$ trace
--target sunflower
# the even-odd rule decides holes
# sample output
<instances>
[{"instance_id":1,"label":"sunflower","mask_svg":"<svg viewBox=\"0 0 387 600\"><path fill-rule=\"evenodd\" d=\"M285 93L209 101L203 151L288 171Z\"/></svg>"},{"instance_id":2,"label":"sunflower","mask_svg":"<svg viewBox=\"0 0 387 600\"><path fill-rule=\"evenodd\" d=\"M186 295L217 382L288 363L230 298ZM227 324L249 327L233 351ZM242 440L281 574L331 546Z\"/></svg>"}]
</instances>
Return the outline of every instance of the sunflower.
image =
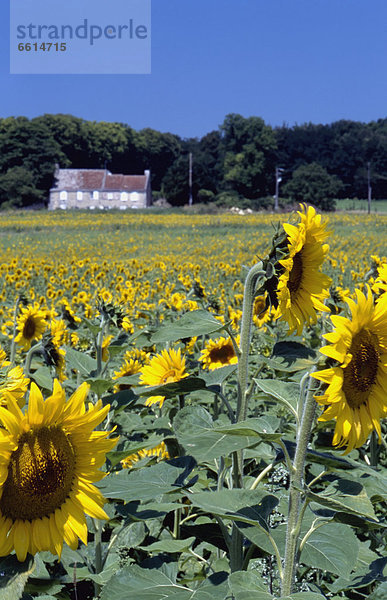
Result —
<instances>
[{"instance_id":1,"label":"sunflower","mask_svg":"<svg viewBox=\"0 0 387 600\"><path fill-rule=\"evenodd\" d=\"M315 373L311 376L329 385L324 394L315 397L318 403L328 407L318 420L323 421L336 420L333 444L341 447L347 444L346 453L363 445L370 433L375 430L381 440L381 432L380 419L387 415L387 400L385 391L387 384L387 294L385 294L374 304L369 288L367 288L368 296L356 289L357 303L347 297L346 301L351 309L352 319L332 315L331 320L335 327L333 332L323 335L331 344L320 349L322 353L338 362L338 365Z\"/></svg>"},{"instance_id":2,"label":"sunflower","mask_svg":"<svg viewBox=\"0 0 387 600\"><path fill-rule=\"evenodd\" d=\"M109 358L109 351L108 349L111 342L114 336L113 335L109 335L103 339L102 346L102 359L105 363Z\"/></svg>"},{"instance_id":3,"label":"sunflower","mask_svg":"<svg viewBox=\"0 0 387 600\"><path fill-rule=\"evenodd\" d=\"M69 337L65 321L62 319L53 319L50 323L50 327L52 340L54 345L58 347L68 343L68 337Z\"/></svg>"},{"instance_id":4,"label":"sunflower","mask_svg":"<svg viewBox=\"0 0 387 600\"><path fill-rule=\"evenodd\" d=\"M47 550L60 556L64 541L74 550L78 545L78 537L87 545L87 527L85 514L98 519L106 519L107 515L102 508L105 500L93 483L103 478L105 474L98 469L104 464L106 452L112 449L116 443L117 439L106 439L110 432L92 431L107 415L110 406L102 407L102 401L98 401L95 406L90 404L87 412L84 403L90 387L84 382L66 402L65 394L59 382L55 379L52 395L44 401L41 392L35 384L31 384L28 409L24 414L11 394L7 394L7 409L0 406L0 421L4 427L0 429L0 556L8 555L14 548L19 561L24 561L27 554Z\"/></svg>"},{"instance_id":5,"label":"sunflower","mask_svg":"<svg viewBox=\"0 0 387 600\"><path fill-rule=\"evenodd\" d=\"M266 296L259 295L254 299L253 312L253 321L256 326L260 328L269 321L272 315L272 311L270 307L267 307L266 302Z\"/></svg>"},{"instance_id":6,"label":"sunflower","mask_svg":"<svg viewBox=\"0 0 387 600\"><path fill-rule=\"evenodd\" d=\"M3 368L10 365L10 363L7 359L6 361L6 353L2 347L0 345L0 368Z\"/></svg>"},{"instance_id":7,"label":"sunflower","mask_svg":"<svg viewBox=\"0 0 387 600\"><path fill-rule=\"evenodd\" d=\"M0 372L0 405L5 406L7 405L7 395L11 394L20 407L24 405L24 397L28 387L30 380L24 376L23 367L17 366L3 372L3 368Z\"/></svg>"},{"instance_id":8,"label":"sunflower","mask_svg":"<svg viewBox=\"0 0 387 600\"><path fill-rule=\"evenodd\" d=\"M387 263L381 263L377 268L377 276L374 283L371 290L377 294L387 292Z\"/></svg>"},{"instance_id":9,"label":"sunflower","mask_svg":"<svg viewBox=\"0 0 387 600\"><path fill-rule=\"evenodd\" d=\"M301 335L304 323L315 323L317 319L316 310L329 311L322 301L329 296L328 289L332 280L321 272L320 268L330 247L323 243L330 233L326 231L326 224L321 222L321 215L317 215L315 209L310 206L301 205L301 211L297 211L301 220L297 227L286 222L283 226L288 238L287 258L278 261L284 271L279 277L277 289L277 296L279 308L278 316L289 324L289 333L297 331L297 335Z\"/></svg>"},{"instance_id":10,"label":"sunflower","mask_svg":"<svg viewBox=\"0 0 387 600\"><path fill-rule=\"evenodd\" d=\"M124 356L124 361L120 369L114 372L112 379L119 379L122 377L127 377L136 374L140 372L144 365L149 363L150 354L143 351L139 349L135 349L131 351L127 351ZM122 391L126 389L130 389L132 386L127 383L118 383L114 388L115 392Z\"/></svg>"},{"instance_id":11,"label":"sunflower","mask_svg":"<svg viewBox=\"0 0 387 600\"><path fill-rule=\"evenodd\" d=\"M149 457L157 457L162 460L170 458L165 442L164 441L154 447L149 449L142 449L137 453L132 454L128 456L124 459L121 462L123 468L130 468L137 462L144 458Z\"/></svg>"},{"instance_id":12,"label":"sunflower","mask_svg":"<svg viewBox=\"0 0 387 600\"><path fill-rule=\"evenodd\" d=\"M45 312L35 306L21 307L21 314L17 319L17 327L18 333L15 338L15 342L22 346L25 351L28 351L31 346L32 340L40 340L46 328L46 323Z\"/></svg>"},{"instance_id":13,"label":"sunflower","mask_svg":"<svg viewBox=\"0 0 387 600\"><path fill-rule=\"evenodd\" d=\"M144 366L141 371L140 383L150 386L157 386L173 382L177 382L189 375L185 371L185 357L182 357L180 347L177 351L173 349L166 350L162 350L160 354L155 355L150 361L149 364ZM150 406L158 402L161 408L165 399L163 395L148 397L145 403L146 406Z\"/></svg>"},{"instance_id":14,"label":"sunflower","mask_svg":"<svg viewBox=\"0 0 387 600\"><path fill-rule=\"evenodd\" d=\"M199 359L203 364L203 366L208 368L210 371L228 365L236 364L238 361L231 338L220 337L220 338L208 340L204 348L201 352ZM236 340L239 345L239 335Z\"/></svg>"}]
</instances>

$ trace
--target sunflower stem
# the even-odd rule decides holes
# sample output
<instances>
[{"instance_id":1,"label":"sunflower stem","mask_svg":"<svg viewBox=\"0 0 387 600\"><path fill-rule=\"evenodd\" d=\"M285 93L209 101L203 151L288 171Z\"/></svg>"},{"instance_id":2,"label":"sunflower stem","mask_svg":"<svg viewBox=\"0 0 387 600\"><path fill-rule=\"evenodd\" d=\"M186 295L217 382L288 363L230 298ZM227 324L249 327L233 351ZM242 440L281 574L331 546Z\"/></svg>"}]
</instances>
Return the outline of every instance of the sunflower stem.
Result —
<instances>
[{"instance_id":1,"label":"sunflower stem","mask_svg":"<svg viewBox=\"0 0 387 600\"><path fill-rule=\"evenodd\" d=\"M247 410L248 362L251 332L251 327L256 286L258 279L266 274L263 269L263 263L259 262L250 269L247 275L245 283L244 292L243 307L240 338L240 348L238 364L238 394L237 417L237 422L246 420Z\"/></svg>"},{"instance_id":2,"label":"sunflower stem","mask_svg":"<svg viewBox=\"0 0 387 600\"><path fill-rule=\"evenodd\" d=\"M11 346L10 353L10 358L11 366L14 367L15 365L15 361L16 345L15 341L17 328L17 317L20 300L20 296L19 296L16 301L13 317L13 329Z\"/></svg>"},{"instance_id":3,"label":"sunflower stem","mask_svg":"<svg viewBox=\"0 0 387 600\"><path fill-rule=\"evenodd\" d=\"M32 359L33 354L40 352L42 346L41 342L37 342L35 345L30 348L26 355L24 367L24 371L26 376L29 378Z\"/></svg>"},{"instance_id":4,"label":"sunflower stem","mask_svg":"<svg viewBox=\"0 0 387 600\"><path fill-rule=\"evenodd\" d=\"M290 474L289 507L286 538L284 566L283 577L281 589L282 596L287 596L291 594L293 588L295 577L298 540L301 527L301 523L300 514L303 514L302 509L302 500L303 492L301 491L304 483L304 474L305 462L308 444L315 416L316 404L314 397L313 381L310 377L302 414L301 423L298 432L297 441L294 459Z\"/></svg>"},{"instance_id":5,"label":"sunflower stem","mask_svg":"<svg viewBox=\"0 0 387 600\"><path fill-rule=\"evenodd\" d=\"M254 300L257 282L259 278L265 275L262 262L259 262L250 269L246 278L244 290L243 309L242 316L239 351L237 354L238 358L237 378L238 384L238 397L237 404L236 421L239 422L246 419L248 399L248 361L250 345L251 328ZM231 541L229 547L231 572L237 571L242 569L243 561L243 536L238 528L233 523L231 534ZM241 450L232 453L232 474L233 488L243 488L243 453Z\"/></svg>"},{"instance_id":6,"label":"sunflower stem","mask_svg":"<svg viewBox=\"0 0 387 600\"><path fill-rule=\"evenodd\" d=\"M180 529L182 509L180 508L179 508L175 510L174 515L173 538L176 539L180 539Z\"/></svg>"},{"instance_id":7,"label":"sunflower stem","mask_svg":"<svg viewBox=\"0 0 387 600\"><path fill-rule=\"evenodd\" d=\"M101 523L94 518L95 536L95 573L97 574L101 572L103 568L102 547L102 529L103 527ZM101 585L95 582L94 583L94 591L96 598L100 593L101 589Z\"/></svg>"},{"instance_id":8,"label":"sunflower stem","mask_svg":"<svg viewBox=\"0 0 387 600\"><path fill-rule=\"evenodd\" d=\"M102 370L102 352L103 338L104 332L105 318L103 314L101 317L100 326L100 330L97 337L96 342L96 358L97 362L96 375L97 377L101 374Z\"/></svg>"},{"instance_id":9,"label":"sunflower stem","mask_svg":"<svg viewBox=\"0 0 387 600\"><path fill-rule=\"evenodd\" d=\"M271 471L274 466L274 462L272 462L264 468L261 472L256 478L252 484L249 489L251 490L255 490L264 477Z\"/></svg>"},{"instance_id":10,"label":"sunflower stem","mask_svg":"<svg viewBox=\"0 0 387 600\"><path fill-rule=\"evenodd\" d=\"M227 409L231 423L235 423L236 421L234 412L229 402L222 392L218 391L217 390L216 394L222 401L225 405Z\"/></svg>"},{"instance_id":11,"label":"sunflower stem","mask_svg":"<svg viewBox=\"0 0 387 600\"><path fill-rule=\"evenodd\" d=\"M378 446L378 440L377 436L376 431L372 431L370 441L370 465L371 467L376 469L378 466L379 451Z\"/></svg>"}]
</instances>

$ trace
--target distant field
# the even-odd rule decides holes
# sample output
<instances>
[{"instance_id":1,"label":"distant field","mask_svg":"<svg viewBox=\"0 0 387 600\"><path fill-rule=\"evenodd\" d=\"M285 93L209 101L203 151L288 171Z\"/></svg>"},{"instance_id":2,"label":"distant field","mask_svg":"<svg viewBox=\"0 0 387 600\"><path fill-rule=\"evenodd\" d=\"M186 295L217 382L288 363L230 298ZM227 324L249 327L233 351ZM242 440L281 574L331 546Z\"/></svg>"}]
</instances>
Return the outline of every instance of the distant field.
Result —
<instances>
[{"instance_id":1,"label":"distant field","mask_svg":"<svg viewBox=\"0 0 387 600\"><path fill-rule=\"evenodd\" d=\"M119 300L120 292L116 293L117 282L134 281L143 282L162 273L163 280L173 286L179 286L187 277L187 282L198 276L210 286L211 292L215 294L219 285L227 284L232 286L235 279L244 278L246 268L269 251L275 223L289 219L289 214L258 213L244 216L229 214L210 215L160 214L130 211L105 213L86 211L68 212L18 212L2 213L0 223L0 248L2 259L0 266L0 281L3 299L12 305L17 294L21 292L50 296L51 301L65 296L71 302L80 287L86 288L90 298L95 298L103 287L108 287L112 292L114 300ZM351 288L370 268L372 255L387 256L386 232L387 228L387 214L374 215L338 212L327 215L331 235L328 241L330 248L326 268L336 284Z\"/></svg>"},{"instance_id":2,"label":"distant field","mask_svg":"<svg viewBox=\"0 0 387 600\"><path fill-rule=\"evenodd\" d=\"M336 205L336 209L342 211L368 211L368 201L363 199L354 199L346 198L348 199L337 200ZM387 200L371 200L371 213L387 213Z\"/></svg>"}]
</instances>

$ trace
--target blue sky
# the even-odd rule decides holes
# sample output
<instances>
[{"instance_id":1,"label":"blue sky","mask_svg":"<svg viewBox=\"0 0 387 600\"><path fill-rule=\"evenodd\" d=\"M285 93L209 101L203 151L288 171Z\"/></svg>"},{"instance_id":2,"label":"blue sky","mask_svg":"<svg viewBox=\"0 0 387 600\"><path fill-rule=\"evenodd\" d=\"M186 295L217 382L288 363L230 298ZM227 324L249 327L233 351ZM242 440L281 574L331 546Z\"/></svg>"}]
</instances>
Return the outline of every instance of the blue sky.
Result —
<instances>
[{"instance_id":1,"label":"blue sky","mask_svg":"<svg viewBox=\"0 0 387 600\"><path fill-rule=\"evenodd\" d=\"M329 123L339 119L349 119L367 122L386 117L387 97L386 61L387 57L387 1L380 0L152 0L152 71L150 75L9 75L9 0L0 0L0 117L24 115L31 118L44 113L67 113L91 120L124 122L136 129L149 127L178 134L183 137L199 137L219 126L227 113L235 112L246 116L257 115L273 126L285 123L290 126L307 122ZM114 14L114 0L108 0Z\"/></svg>"}]
</instances>

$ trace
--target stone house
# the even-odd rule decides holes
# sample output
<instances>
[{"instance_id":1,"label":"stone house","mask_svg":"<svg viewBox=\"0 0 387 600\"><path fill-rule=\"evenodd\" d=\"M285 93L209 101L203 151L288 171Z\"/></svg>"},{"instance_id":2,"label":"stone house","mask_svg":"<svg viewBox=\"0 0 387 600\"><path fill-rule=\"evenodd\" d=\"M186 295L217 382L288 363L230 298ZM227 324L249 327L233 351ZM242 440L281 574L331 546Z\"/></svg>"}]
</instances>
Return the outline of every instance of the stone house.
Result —
<instances>
[{"instance_id":1,"label":"stone house","mask_svg":"<svg viewBox=\"0 0 387 600\"><path fill-rule=\"evenodd\" d=\"M133 175L113 174L105 169L62 169L57 166L55 172L55 184L50 190L48 210L61 209L109 209L114 208L124 210L128 208L145 208L151 206L152 202L150 171L145 170L143 175Z\"/></svg>"}]
</instances>

